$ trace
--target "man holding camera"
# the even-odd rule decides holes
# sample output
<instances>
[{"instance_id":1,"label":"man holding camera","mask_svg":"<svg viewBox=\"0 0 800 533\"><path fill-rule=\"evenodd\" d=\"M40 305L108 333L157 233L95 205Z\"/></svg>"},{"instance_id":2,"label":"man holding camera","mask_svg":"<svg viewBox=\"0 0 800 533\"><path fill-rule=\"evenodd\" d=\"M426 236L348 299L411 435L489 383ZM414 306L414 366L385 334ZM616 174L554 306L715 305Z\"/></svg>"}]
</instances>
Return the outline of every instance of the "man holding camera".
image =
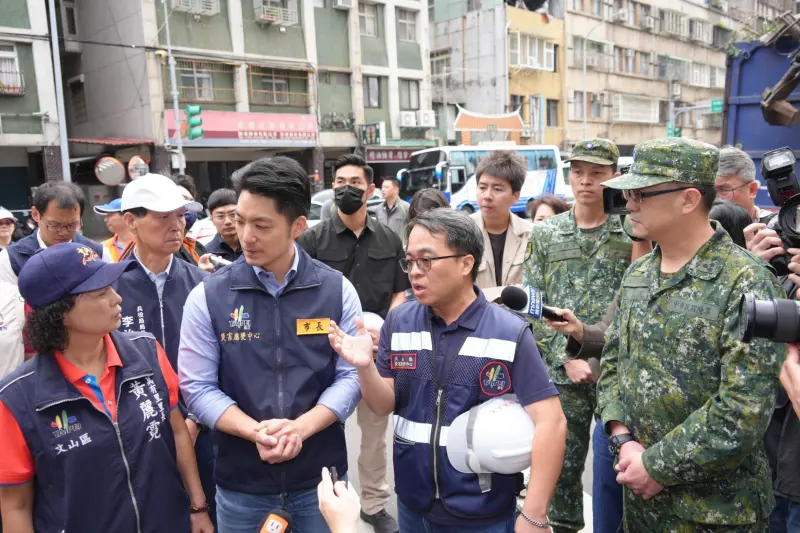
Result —
<instances>
[{"instance_id":1,"label":"man holding camera","mask_svg":"<svg viewBox=\"0 0 800 533\"><path fill-rule=\"evenodd\" d=\"M762 437L772 414L781 355L776 345L760 338L747 345L739 340L739 295L752 292L758 299L775 299L784 296L780 284L765 264L734 244L726 232L707 216L714 199L719 150L699 141L670 138L648 141L637 146L631 173L603 184L624 191L634 236L658 241L657 249L632 264L623 278L619 294L619 309L608 332L598 385L598 409L611 436L608 442L618 456L618 482L624 485L624 527L626 532L657 531L766 531L768 517L774 503Z\"/></svg>"}]
</instances>

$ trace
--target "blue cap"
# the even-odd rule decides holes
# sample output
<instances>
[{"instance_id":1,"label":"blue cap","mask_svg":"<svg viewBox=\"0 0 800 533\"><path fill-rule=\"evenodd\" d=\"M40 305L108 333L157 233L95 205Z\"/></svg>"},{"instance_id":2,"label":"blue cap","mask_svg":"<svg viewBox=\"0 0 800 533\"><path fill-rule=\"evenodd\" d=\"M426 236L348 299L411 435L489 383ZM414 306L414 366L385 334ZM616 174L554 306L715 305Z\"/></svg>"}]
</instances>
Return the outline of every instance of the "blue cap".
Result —
<instances>
[{"instance_id":1,"label":"blue cap","mask_svg":"<svg viewBox=\"0 0 800 533\"><path fill-rule=\"evenodd\" d=\"M101 289L113 284L125 271L135 268L135 261L125 261L118 263L106 263L89 247L83 244L69 242L55 245L39 251L28 260L20 272L18 281L20 294L31 307L36 308L52 303L69 295L76 295Z\"/></svg>"},{"instance_id":2,"label":"blue cap","mask_svg":"<svg viewBox=\"0 0 800 533\"><path fill-rule=\"evenodd\" d=\"M107 204L96 206L93 209L95 213L100 214L105 214L118 212L122 212L122 206L121 197L113 200Z\"/></svg>"}]
</instances>

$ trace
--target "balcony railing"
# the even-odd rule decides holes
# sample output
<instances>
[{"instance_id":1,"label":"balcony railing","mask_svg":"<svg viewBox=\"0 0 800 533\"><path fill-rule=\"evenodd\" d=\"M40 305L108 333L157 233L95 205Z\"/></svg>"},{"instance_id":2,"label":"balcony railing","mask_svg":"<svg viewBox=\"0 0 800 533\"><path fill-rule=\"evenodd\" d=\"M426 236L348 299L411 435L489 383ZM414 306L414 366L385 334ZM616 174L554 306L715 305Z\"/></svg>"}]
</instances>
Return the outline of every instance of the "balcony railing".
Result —
<instances>
[{"instance_id":1,"label":"balcony railing","mask_svg":"<svg viewBox=\"0 0 800 533\"><path fill-rule=\"evenodd\" d=\"M23 71L0 71L0 95L13 96L23 96L25 93L25 83Z\"/></svg>"},{"instance_id":2,"label":"balcony railing","mask_svg":"<svg viewBox=\"0 0 800 533\"><path fill-rule=\"evenodd\" d=\"M263 0L254 0L255 20L260 23L269 24L275 24L281 26L293 26L298 24L298 13L296 0L290 0L285 7L272 6Z\"/></svg>"},{"instance_id":3,"label":"balcony railing","mask_svg":"<svg viewBox=\"0 0 800 533\"><path fill-rule=\"evenodd\" d=\"M220 10L220 4L219 0L172 0L172 10L179 11L195 15L212 16L219 14Z\"/></svg>"},{"instance_id":4,"label":"balcony railing","mask_svg":"<svg viewBox=\"0 0 800 533\"><path fill-rule=\"evenodd\" d=\"M310 105L310 93L298 92L270 91L266 90L251 89L251 103L257 104L292 107L305 108Z\"/></svg>"}]
</instances>

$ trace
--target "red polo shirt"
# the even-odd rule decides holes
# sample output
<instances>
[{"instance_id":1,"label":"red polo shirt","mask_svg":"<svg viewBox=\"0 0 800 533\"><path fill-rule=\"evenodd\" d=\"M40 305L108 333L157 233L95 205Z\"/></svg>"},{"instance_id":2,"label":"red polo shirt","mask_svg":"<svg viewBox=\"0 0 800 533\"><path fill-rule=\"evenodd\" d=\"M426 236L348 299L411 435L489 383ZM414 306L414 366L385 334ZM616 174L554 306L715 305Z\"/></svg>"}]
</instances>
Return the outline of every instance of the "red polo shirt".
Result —
<instances>
[{"instance_id":1,"label":"red polo shirt","mask_svg":"<svg viewBox=\"0 0 800 533\"><path fill-rule=\"evenodd\" d=\"M105 336L105 345L107 356L106 366L98 382L97 378L86 373L66 359L59 351L53 354L64 377L86 398L99 410L106 413L112 421L117 421L117 407L115 389L117 369L123 365L109 334ZM26 483L32 480L35 474L34 462L20 427L10 410L0 400L0 435L4 435L0 442L0 486ZM178 378L161 346L157 342L157 348L159 365L169 391L169 401L170 409L174 409L178 403L179 393Z\"/></svg>"}]
</instances>

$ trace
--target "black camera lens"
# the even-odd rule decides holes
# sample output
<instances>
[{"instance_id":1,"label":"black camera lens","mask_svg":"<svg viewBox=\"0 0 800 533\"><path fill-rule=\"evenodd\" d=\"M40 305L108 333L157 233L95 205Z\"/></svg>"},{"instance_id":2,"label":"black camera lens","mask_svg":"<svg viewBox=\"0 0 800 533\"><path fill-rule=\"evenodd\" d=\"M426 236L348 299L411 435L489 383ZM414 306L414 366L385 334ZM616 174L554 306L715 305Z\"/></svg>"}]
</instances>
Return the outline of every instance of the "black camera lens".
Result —
<instances>
[{"instance_id":1,"label":"black camera lens","mask_svg":"<svg viewBox=\"0 0 800 533\"><path fill-rule=\"evenodd\" d=\"M766 300L757 300L753 294L742 295L740 302L739 331L740 341L749 342L754 338L761 338L781 343L795 343L800 342L800 306L797 301L788 299Z\"/></svg>"}]
</instances>

